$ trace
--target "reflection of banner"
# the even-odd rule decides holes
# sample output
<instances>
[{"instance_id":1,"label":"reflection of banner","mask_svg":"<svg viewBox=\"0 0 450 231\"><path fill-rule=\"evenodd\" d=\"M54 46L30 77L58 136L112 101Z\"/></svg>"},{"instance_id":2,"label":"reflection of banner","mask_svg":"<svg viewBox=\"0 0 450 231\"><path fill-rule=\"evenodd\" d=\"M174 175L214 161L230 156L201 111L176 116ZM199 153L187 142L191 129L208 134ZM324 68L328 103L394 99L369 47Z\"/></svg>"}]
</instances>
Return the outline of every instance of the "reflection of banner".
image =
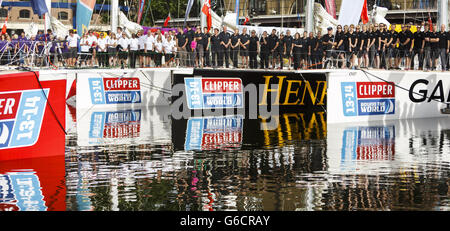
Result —
<instances>
[{"instance_id":1,"label":"reflection of banner","mask_svg":"<svg viewBox=\"0 0 450 231\"><path fill-rule=\"evenodd\" d=\"M185 150L208 150L221 148L238 147L242 146L243 117L239 115L234 116L214 117L191 118L188 122L186 131Z\"/></svg>"},{"instance_id":2,"label":"reflection of banner","mask_svg":"<svg viewBox=\"0 0 450 231\"><path fill-rule=\"evenodd\" d=\"M0 211L66 211L65 201L66 197L65 180L65 163L64 155L60 156L43 158L37 158L14 161L2 161L0 164Z\"/></svg>"},{"instance_id":3,"label":"reflection of banner","mask_svg":"<svg viewBox=\"0 0 450 231\"><path fill-rule=\"evenodd\" d=\"M139 108L123 107L125 108L105 109L77 110L77 124L78 146L106 145L135 144L144 144L161 141L166 142L170 141L170 128L167 128L168 124L164 122L164 116L169 114L169 108L162 107L154 108Z\"/></svg>"},{"instance_id":4,"label":"reflection of banner","mask_svg":"<svg viewBox=\"0 0 450 231\"><path fill-rule=\"evenodd\" d=\"M0 160L18 159L34 157L38 157L58 155L64 155L65 135L64 131L65 119L65 97L66 81L54 75L52 76L54 80L48 81L43 76L39 77L43 89L41 89L34 73L30 72L24 73L0 75Z\"/></svg>"},{"instance_id":5,"label":"reflection of banner","mask_svg":"<svg viewBox=\"0 0 450 231\"><path fill-rule=\"evenodd\" d=\"M86 31L89 27L92 16L93 11L95 4L95 0L77 0L76 23L76 27L78 35L80 36L87 31Z\"/></svg>"}]
</instances>

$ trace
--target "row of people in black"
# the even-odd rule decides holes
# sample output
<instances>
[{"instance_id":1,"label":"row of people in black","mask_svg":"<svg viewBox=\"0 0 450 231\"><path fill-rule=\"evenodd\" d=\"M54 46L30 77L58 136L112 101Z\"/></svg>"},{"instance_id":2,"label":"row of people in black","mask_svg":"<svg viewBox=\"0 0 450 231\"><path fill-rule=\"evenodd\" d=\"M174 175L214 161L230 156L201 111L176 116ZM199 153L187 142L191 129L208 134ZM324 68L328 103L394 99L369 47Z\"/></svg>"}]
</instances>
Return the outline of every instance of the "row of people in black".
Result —
<instances>
[{"instance_id":1,"label":"row of people in black","mask_svg":"<svg viewBox=\"0 0 450 231\"><path fill-rule=\"evenodd\" d=\"M445 31L445 25L441 25L439 33L431 30L429 25L425 23L416 26L413 34L413 24L401 25L401 31L397 33L395 23L389 27L381 22L381 24L337 26L336 31L331 27L323 37L320 31L315 35L311 32L297 33L293 35L289 32L279 34L274 28L269 35L265 30L259 37L253 29L248 35L246 27L241 33L237 30L233 33L228 33L225 25L220 32L216 27L211 35L205 27L203 33L200 28L184 31L180 28L176 36L178 57L181 65L203 67L224 67L243 68L282 69L286 66L291 69L351 68L373 68L398 69L402 66L406 70L416 68L420 70L426 69L435 70L440 57L441 69L448 70L449 65L450 32ZM414 65L416 56L418 60L418 66ZM182 54L190 54L186 58Z\"/></svg>"}]
</instances>

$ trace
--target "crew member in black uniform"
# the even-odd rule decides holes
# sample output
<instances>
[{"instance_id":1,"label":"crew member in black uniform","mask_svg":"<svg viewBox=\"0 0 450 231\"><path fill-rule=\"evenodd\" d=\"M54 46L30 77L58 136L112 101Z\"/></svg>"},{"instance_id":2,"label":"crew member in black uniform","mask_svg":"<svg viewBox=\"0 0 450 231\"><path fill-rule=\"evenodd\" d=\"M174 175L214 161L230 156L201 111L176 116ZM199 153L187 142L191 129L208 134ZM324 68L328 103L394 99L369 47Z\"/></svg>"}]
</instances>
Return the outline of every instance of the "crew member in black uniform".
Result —
<instances>
[{"instance_id":1,"label":"crew member in black uniform","mask_svg":"<svg viewBox=\"0 0 450 231\"><path fill-rule=\"evenodd\" d=\"M303 35L301 38L302 42L301 55L300 57L301 61L300 62L301 68L308 68L308 45L307 43L308 35L306 31L305 32L304 30Z\"/></svg>"},{"instance_id":2,"label":"crew member in black uniform","mask_svg":"<svg viewBox=\"0 0 450 231\"><path fill-rule=\"evenodd\" d=\"M256 37L256 32L257 31L253 30L251 31L251 35L249 39L248 51L250 60L250 68L253 69L257 69L258 67L257 61L257 57L259 45L259 40L257 36Z\"/></svg>"},{"instance_id":3,"label":"crew member in black uniform","mask_svg":"<svg viewBox=\"0 0 450 231\"><path fill-rule=\"evenodd\" d=\"M194 66L195 58L194 60L192 59L193 55L191 55L191 54L196 51L191 48L191 44L194 39L195 35L195 26L191 27L190 28L188 24L187 26L187 32L185 33L187 40L186 50L187 54L187 66L192 67Z\"/></svg>"},{"instance_id":4,"label":"crew member in black uniform","mask_svg":"<svg viewBox=\"0 0 450 231\"><path fill-rule=\"evenodd\" d=\"M382 23L379 24L380 31L379 35L380 45L380 68L384 68L387 69L387 64L386 60L387 54L387 45L390 40L390 34L387 30L387 26Z\"/></svg>"},{"instance_id":5,"label":"crew member in black uniform","mask_svg":"<svg viewBox=\"0 0 450 231\"><path fill-rule=\"evenodd\" d=\"M409 51L411 47L411 42L410 44L411 38L409 37L413 37L407 32L407 27L406 25L402 25L402 30L399 34L399 49L400 55L398 58L397 65L399 65L402 59L405 59L405 67L409 68L410 64L409 62L410 60L410 56Z\"/></svg>"},{"instance_id":6,"label":"crew member in black uniform","mask_svg":"<svg viewBox=\"0 0 450 231\"><path fill-rule=\"evenodd\" d=\"M225 63L226 68L229 68L229 51L231 44L231 40L230 35L227 31L227 26L223 26L223 30L219 35L221 47L221 49L219 53L219 67L223 67L224 61Z\"/></svg>"},{"instance_id":7,"label":"crew member in black uniform","mask_svg":"<svg viewBox=\"0 0 450 231\"><path fill-rule=\"evenodd\" d=\"M329 60L332 58L332 52L331 50L335 48L335 36L333 35L333 31L332 27L328 27L327 30L327 34L323 36L322 43L325 50L326 58L326 60L324 64L324 68L328 68L328 64L332 61Z\"/></svg>"},{"instance_id":8,"label":"crew member in black uniform","mask_svg":"<svg viewBox=\"0 0 450 231\"><path fill-rule=\"evenodd\" d=\"M211 35L208 29L208 27L204 27L204 31L202 39L204 50L204 66L210 67L211 66L210 59L210 55L211 43L210 39Z\"/></svg>"},{"instance_id":9,"label":"crew member in black uniform","mask_svg":"<svg viewBox=\"0 0 450 231\"><path fill-rule=\"evenodd\" d=\"M278 55L277 59L279 59L280 65L279 69L283 69L284 63L284 50L285 42L284 37L285 37L283 33L281 33L279 39L279 44L277 50Z\"/></svg>"},{"instance_id":10,"label":"crew member in black uniform","mask_svg":"<svg viewBox=\"0 0 450 231\"><path fill-rule=\"evenodd\" d=\"M336 53L332 56L335 57L337 56L340 61L337 62L337 66L343 69L345 67L346 63L344 60L346 59L346 45L345 45L348 41L347 34L342 30L342 26L340 25L337 26L337 31L335 37Z\"/></svg>"},{"instance_id":11,"label":"crew member in black uniform","mask_svg":"<svg viewBox=\"0 0 450 231\"><path fill-rule=\"evenodd\" d=\"M323 43L322 44L323 40L321 33L321 31L318 31L317 34L316 39L317 37L317 43L316 47L314 51L314 55L315 57L314 59L318 69L322 69L323 67L322 61L323 61L324 54Z\"/></svg>"},{"instance_id":12,"label":"crew member in black uniform","mask_svg":"<svg viewBox=\"0 0 450 231\"><path fill-rule=\"evenodd\" d=\"M439 41L438 40L439 52L439 56L441 61L441 65L442 71L445 71L447 68L447 57L449 50L448 34L445 30L445 26L443 23L440 28L440 31L437 36Z\"/></svg>"},{"instance_id":13,"label":"crew member in black uniform","mask_svg":"<svg viewBox=\"0 0 450 231\"><path fill-rule=\"evenodd\" d=\"M240 43L240 39L239 30L237 29L235 29L235 33L231 36L231 59L233 63L233 68L238 68L238 60Z\"/></svg>"},{"instance_id":14,"label":"crew member in black uniform","mask_svg":"<svg viewBox=\"0 0 450 231\"><path fill-rule=\"evenodd\" d=\"M271 35L267 37L268 47L270 52L269 56L271 56L272 69L274 69L276 65L276 60L279 55L278 54L279 39L277 35L276 34L276 29L273 29Z\"/></svg>"},{"instance_id":15,"label":"crew member in black uniform","mask_svg":"<svg viewBox=\"0 0 450 231\"><path fill-rule=\"evenodd\" d=\"M294 38L293 42L291 46L291 50L293 54L294 70L296 70L300 69L300 62L301 52L303 44L303 42L301 38L299 33L296 33L294 37Z\"/></svg>"},{"instance_id":16,"label":"crew member in black uniform","mask_svg":"<svg viewBox=\"0 0 450 231\"><path fill-rule=\"evenodd\" d=\"M398 69L399 67L397 66L395 61L398 55L398 45L399 41L398 36L398 32L396 32L396 24L391 24L390 35L390 39L388 43L387 42L388 50L388 58L389 68L392 69ZM393 61L394 58L394 63Z\"/></svg>"},{"instance_id":17,"label":"crew member in black uniform","mask_svg":"<svg viewBox=\"0 0 450 231\"><path fill-rule=\"evenodd\" d=\"M431 69L432 67L432 57L431 44L430 40L432 36L433 32L432 33L429 29L429 25L428 22L425 26L424 33L424 70Z\"/></svg>"},{"instance_id":18,"label":"crew member in black uniform","mask_svg":"<svg viewBox=\"0 0 450 231\"><path fill-rule=\"evenodd\" d=\"M283 48L284 52L283 52L285 59L286 57L289 61L289 68L291 68L292 64L292 52L291 54L293 38L291 34L290 30L287 30L286 35L284 38L284 46Z\"/></svg>"},{"instance_id":19,"label":"crew member in black uniform","mask_svg":"<svg viewBox=\"0 0 450 231\"><path fill-rule=\"evenodd\" d=\"M350 56L349 59L350 63L349 67L352 68L354 67L355 59L356 59L356 55L358 52L358 50L356 46L358 41L357 35L354 31L354 25L351 25L349 31L348 39L349 43L349 47L348 51Z\"/></svg>"},{"instance_id":20,"label":"crew member in black uniform","mask_svg":"<svg viewBox=\"0 0 450 231\"><path fill-rule=\"evenodd\" d=\"M248 61L249 55L249 48L250 40L249 42L250 36L247 32L247 28L244 27L241 35L240 36L240 55L242 59L242 62L243 68L249 68L249 59Z\"/></svg>"},{"instance_id":21,"label":"crew member in black uniform","mask_svg":"<svg viewBox=\"0 0 450 231\"><path fill-rule=\"evenodd\" d=\"M212 66L216 69L219 64L220 66L220 55L221 47L220 43L221 43L219 35L219 30L220 29L216 28L214 30L214 35L211 36L211 44L212 62Z\"/></svg>"},{"instance_id":22,"label":"crew member in black uniform","mask_svg":"<svg viewBox=\"0 0 450 231\"><path fill-rule=\"evenodd\" d=\"M268 36L266 31L264 31L262 37L261 35L260 44L260 68L265 69L269 68L269 56L270 50L268 40Z\"/></svg>"},{"instance_id":23,"label":"crew member in black uniform","mask_svg":"<svg viewBox=\"0 0 450 231\"><path fill-rule=\"evenodd\" d=\"M359 39L359 46L358 63L359 67L365 66L363 67L368 68L369 63L368 54L368 48L369 36L367 28L367 25L363 25L362 27L362 31L360 32ZM364 62L364 66L363 64Z\"/></svg>"},{"instance_id":24,"label":"crew member in black uniform","mask_svg":"<svg viewBox=\"0 0 450 231\"><path fill-rule=\"evenodd\" d=\"M317 45L317 40L314 36L314 33L310 31L309 36L307 39L307 47L308 45L307 52L307 62L308 62L310 67L314 69L318 68L316 66L316 64L314 58L314 50L316 49Z\"/></svg>"},{"instance_id":25,"label":"crew member in black uniform","mask_svg":"<svg viewBox=\"0 0 450 231\"><path fill-rule=\"evenodd\" d=\"M411 68L414 69L415 69L415 60L416 54L418 57L418 64L419 62L418 70L423 70L423 61L424 53L423 49L424 45L424 33L425 32L421 31L422 27L421 25L417 25L417 31L414 33L413 38L413 43L414 45L413 50L411 56Z\"/></svg>"}]
</instances>

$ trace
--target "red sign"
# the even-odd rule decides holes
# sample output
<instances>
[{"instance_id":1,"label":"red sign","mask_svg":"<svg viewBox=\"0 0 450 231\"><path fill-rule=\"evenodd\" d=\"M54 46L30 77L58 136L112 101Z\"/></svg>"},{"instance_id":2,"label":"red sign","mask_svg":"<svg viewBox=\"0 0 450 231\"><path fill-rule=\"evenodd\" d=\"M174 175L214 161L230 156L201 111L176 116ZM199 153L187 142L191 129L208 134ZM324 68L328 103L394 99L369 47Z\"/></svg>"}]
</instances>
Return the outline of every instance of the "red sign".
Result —
<instances>
[{"instance_id":1,"label":"red sign","mask_svg":"<svg viewBox=\"0 0 450 231\"><path fill-rule=\"evenodd\" d=\"M104 89L107 91L120 90L118 91L131 90L140 90L140 85L139 78L103 78L104 84Z\"/></svg>"},{"instance_id":2,"label":"red sign","mask_svg":"<svg viewBox=\"0 0 450 231\"><path fill-rule=\"evenodd\" d=\"M204 93L241 93L242 91L242 83L241 79L235 78L237 79L227 78L220 79L212 78L204 78L206 79L202 79L203 94Z\"/></svg>"},{"instance_id":3,"label":"red sign","mask_svg":"<svg viewBox=\"0 0 450 231\"><path fill-rule=\"evenodd\" d=\"M7 160L32 158L52 156L64 156L65 152L65 109L66 79L47 81L42 81L38 82L39 73L27 72L17 73L0 75L0 121L2 130L0 135L5 137L0 145L0 161ZM29 135L37 140L24 146L19 144L27 139ZM15 132L14 122L18 126L17 132L22 132L13 140L11 134ZM37 98L32 96L39 93L42 97L46 91L49 94L44 97ZM35 119L34 117L41 112L42 117ZM20 105L18 104L20 96L23 103ZM38 104L42 104L44 108L40 107L36 110ZM24 100L24 95L31 96ZM18 124L19 116L21 120ZM17 145L10 145L15 143Z\"/></svg>"},{"instance_id":4,"label":"red sign","mask_svg":"<svg viewBox=\"0 0 450 231\"><path fill-rule=\"evenodd\" d=\"M380 82L357 82L357 91L358 97L359 99L364 98L395 98L395 87L394 83Z\"/></svg>"},{"instance_id":5,"label":"red sign","mask_svg":"<svg viewBox=\"0 0 450 231\"><path fill-rule=\"evenodd\" d=\"M21 93L8 93L4 94L0 94L0 120L14 119L16 116L17 110L19 103Z\"/></svg>"}]
</instances>

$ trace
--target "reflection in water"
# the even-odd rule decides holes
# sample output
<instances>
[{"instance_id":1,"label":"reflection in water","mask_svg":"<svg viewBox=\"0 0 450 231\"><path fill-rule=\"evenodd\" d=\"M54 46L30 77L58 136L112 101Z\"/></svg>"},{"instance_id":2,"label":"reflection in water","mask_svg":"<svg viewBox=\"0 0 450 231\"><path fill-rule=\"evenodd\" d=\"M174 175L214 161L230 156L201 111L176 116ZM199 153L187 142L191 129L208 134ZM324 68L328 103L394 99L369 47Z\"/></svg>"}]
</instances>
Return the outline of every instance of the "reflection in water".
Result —
<instances>
[{"instance_id":1,"label":"reflection in water","mask_svg":"<svg viewBox=\"0 0 450 231\"><path fill-rule=\"evenodd\" d=\"M141 109L142 119L138 120L126 113L100 112L87 112L85 124L77 124L77 133L69 134L66 151L67 210L171 210L192 211L243 210L247 211L266 210L450 210L450 122L449 118L428 120L400 121L373 124L327 125L324 113L309 113L285 114L277 117L278 127L272 127L270 121L261 120L245 120L238 116L207 118L193 118L186 120L164 120L158 109ZM103 134L116 134L121 129L136 126L137 120L140 125L139 133L124 137L130 144L123 143L112 136L84 138L78 134L89 134L93 129L111 131ZM98 114L115 116L122 119L103 123L108 119L89 121Z\"/></svg>"}]
</instances>

